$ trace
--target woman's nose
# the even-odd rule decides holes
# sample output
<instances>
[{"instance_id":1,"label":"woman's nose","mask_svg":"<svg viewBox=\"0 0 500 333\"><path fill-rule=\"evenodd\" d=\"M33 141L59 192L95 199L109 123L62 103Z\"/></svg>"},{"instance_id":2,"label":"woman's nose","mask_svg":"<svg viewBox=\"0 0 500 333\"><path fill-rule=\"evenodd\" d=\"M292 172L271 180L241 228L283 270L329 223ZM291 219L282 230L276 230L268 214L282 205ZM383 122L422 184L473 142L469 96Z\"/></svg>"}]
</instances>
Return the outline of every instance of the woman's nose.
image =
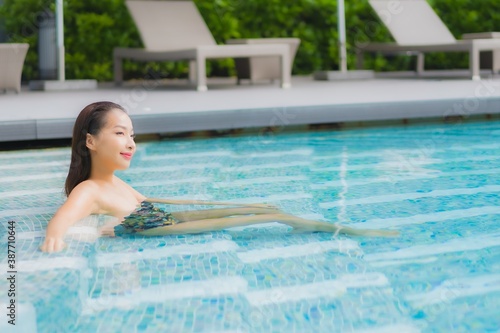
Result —
<instances>
[{"instance_id":1,"label":"woman's nose","mask_svg":"<svg viewBox=\"0 0 500 333\"><path fill-rule=\"evenodd\" d=\"M134 139L131 137L130 136L128 143L128 148L131 150L135 149L136 145Z\"/></svg>"}]
</instances>

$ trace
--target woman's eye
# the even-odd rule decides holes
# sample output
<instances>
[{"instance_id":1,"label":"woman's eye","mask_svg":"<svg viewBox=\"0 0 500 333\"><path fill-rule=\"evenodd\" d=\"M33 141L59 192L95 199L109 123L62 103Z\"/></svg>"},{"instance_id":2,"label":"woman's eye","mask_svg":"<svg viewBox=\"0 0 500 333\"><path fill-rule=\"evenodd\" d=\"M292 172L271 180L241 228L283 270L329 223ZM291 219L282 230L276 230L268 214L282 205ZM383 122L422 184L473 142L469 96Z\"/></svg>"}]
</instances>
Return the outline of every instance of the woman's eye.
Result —
<instances>
[{"instance_id":1,"label":"woman's eye","mask_svg":"<svg viewBox=\"0 0 500 333\"><path fill-rule=\"evenodd\" d=\"M122 135L125 133L123 132L116 132L117 135Z\"/></svg>"},{"instance_id":2,"label":"woman's eye","mask_svg":"<svg viewBox=\"0 0 500 333\"><path fill-rule=\"evenodd\" d=\"M133 139L137 138L136 137L136 134L132 134L131 137Z\"/></svg>"}]
</instances>

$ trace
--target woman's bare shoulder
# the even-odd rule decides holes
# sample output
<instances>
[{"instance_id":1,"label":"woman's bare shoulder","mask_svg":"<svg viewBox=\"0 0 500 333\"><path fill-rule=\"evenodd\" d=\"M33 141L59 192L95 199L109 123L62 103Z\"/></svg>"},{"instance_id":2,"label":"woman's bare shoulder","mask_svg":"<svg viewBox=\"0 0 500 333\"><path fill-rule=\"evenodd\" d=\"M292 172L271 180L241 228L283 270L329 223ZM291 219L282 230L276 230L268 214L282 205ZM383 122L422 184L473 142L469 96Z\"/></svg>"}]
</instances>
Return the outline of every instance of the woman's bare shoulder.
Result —
<instances>
[{"instance_id":1,"label":"woman's bare shoulder","mask_svg":"<svg viewBox=\"0 0 500 333\"><path fill-rule=\"evenodd\" d=\"M86 180L78 184L71 192L68 197L66 201L61 208L61 210L66 211L70 211L82 209L89 214L94 214L99 212L100 192L98 184L93 181Z\"/></svg>"},{"instance_id":2,"label":"woman's bare shoulder","mask_svg":"<svg viewBox=\"0 0 500 333\"><path fill-rule=\"evenodd\" d=\"M73 189L68 197L68 201L84 203L91 204L93 208L93 212L97 211L100 205L102 193L101 189L98 183L94 181L90 180L85 180L80 183Z\"/></svg>"},{"instance_id":3,"label":"woman's bare shoulder","mask_svg":"<svg viewBox=\"0 0 500 333\"><path fill-rule=\"evenodd\" d=\"M99 187L98 183L92 180L88 179L81 182L73 189L71 193L72 193L76 191L77 194L85 194L89 193L90 194L94 194L98 193L99 189Z\"/></svg>"},{"instance_id":4,"label":"woman's bare shoulder","mask_svg":"<svg viewBox=\"0 0 500 333\"><path fill-rule=\"evenodd\" d=\"M96 203L100 202L100 198L102 191L101 192L99 184L94 181L90 180L86 180L75 186L75 187L68 196L68 200L71 201L75 200L79 201L83 201L88 203L92 203L92 206L95 206Z\"/></svg>"}]
</instances>

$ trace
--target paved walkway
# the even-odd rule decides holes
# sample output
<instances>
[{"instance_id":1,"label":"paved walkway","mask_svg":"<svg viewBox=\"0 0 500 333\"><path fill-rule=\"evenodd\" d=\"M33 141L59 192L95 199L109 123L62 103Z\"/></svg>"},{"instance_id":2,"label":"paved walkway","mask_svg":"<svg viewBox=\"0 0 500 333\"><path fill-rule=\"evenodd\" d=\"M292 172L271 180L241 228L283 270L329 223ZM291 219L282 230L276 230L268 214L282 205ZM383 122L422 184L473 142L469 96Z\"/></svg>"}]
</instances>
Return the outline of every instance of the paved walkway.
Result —
<instances>
[{"instance_id":1,"label":"paved walkway","mask_svg":"<svg viewBox=\"0 0 500 333\"><path fill-rule=\"evenodd\" d=\"M310 77L293 77L291 89L280 89L277 84L236 85L233 80L209 80L209 91L197 92L179 82L161 86L154 82L139 81L120 88L113 87L109 84L102 84L96 91L35 92L26 90L17 95L11 92L0 94L0 141L69 138L75 117L83 107L90 103L101 100L115 101L124 106L132 117L137 134L182 132L188 131L307 124L425 118L441 118L449 116L467 116L481 114L500 114L500 78L473 81L466 79L379 79L360 81L315 81Z\"/></svg>"}]
</instances>

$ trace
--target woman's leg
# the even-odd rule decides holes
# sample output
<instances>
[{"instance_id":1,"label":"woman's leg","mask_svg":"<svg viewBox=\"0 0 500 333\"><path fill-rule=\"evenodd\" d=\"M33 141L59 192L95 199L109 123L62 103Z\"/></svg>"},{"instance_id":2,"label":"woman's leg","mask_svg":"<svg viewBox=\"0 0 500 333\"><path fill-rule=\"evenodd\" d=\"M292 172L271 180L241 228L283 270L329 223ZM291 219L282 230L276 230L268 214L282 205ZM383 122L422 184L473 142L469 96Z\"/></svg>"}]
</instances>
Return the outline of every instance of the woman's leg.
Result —
<instances>
[{"instance_id":1,"label":"woman's leg","mask_svg":"<svg viewBox=\"0 0 500 333\"><path fill-rule=\"evenodd\" d=\"M281 213L282 212L276 209L266 208L228 208L226 209L211 209L205 210L187 211L171 212L172 216L180 221L184 222L189 221L209 219L219 218L237 215L269 214Z\"/></svg>"},{"instance_id":2,"label":"woman's leg","mask_svg":"<svg viewBox=\"0 0 500 333\"><path fill-rule=\"evenodd\" d=\"M142 235L154 236L174 234L192 234L220 230L232 227L251 225L272 222L278 222L286 224L293 227L295 232L327 232L337 234L339 233L358 236L376 236L387 237L400 235L397 231L383 230L369 230L355 229L331 223L318 221L309 220L291 215L290 214L260 214L256 215L195 220L177 224L149 229L138 233Z\"/></svg>"}]
</instances>

